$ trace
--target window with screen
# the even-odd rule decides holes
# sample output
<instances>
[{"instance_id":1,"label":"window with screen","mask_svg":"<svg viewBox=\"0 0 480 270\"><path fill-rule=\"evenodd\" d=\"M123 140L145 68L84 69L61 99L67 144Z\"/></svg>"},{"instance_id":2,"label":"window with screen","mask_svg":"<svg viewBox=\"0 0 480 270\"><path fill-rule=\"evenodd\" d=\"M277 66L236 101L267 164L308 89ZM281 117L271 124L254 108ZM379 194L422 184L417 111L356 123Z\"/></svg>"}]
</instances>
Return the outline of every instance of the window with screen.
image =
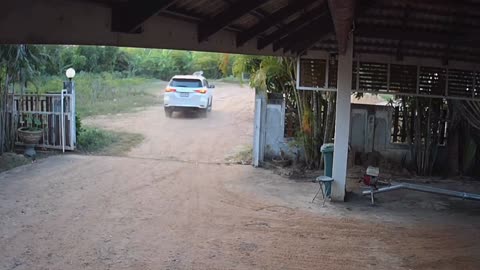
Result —
<instances>
[{"instance_id":1,"label":"window with screen","mask_svg":"<svg viewBox=\"0 0 480 270\"><path fill-rule=\"evenodd\" d=\"M324 88L326 85L326 72L327 68L326 65L327 61L324 59L300 59L299 72L299 77L300 87L317 88Z\"/></svg>"}]
</instances>

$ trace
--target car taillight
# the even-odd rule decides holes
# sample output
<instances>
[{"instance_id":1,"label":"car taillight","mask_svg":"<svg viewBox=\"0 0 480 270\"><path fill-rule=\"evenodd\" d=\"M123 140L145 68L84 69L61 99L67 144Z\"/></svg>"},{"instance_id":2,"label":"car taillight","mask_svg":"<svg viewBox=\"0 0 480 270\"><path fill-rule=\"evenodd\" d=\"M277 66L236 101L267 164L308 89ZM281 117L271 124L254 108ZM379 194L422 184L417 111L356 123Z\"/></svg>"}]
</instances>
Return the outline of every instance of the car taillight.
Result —
<instances>
[{"instance_id":1,"label":"car taillight","mask_svg":"<svg viewBox=\"0 0 480 270\"><path fill-rule=\"evenodd\" d=\"M207 90L201 89L197 90L195 90L196 93L205 94L207 93Z\"/></svg>"},{"instance_id":2,"label":"car taillight","mask_svg":"<svg viewBox=\"0 0 480 270\"><path fill-rule=\"evenodd\" d=\"M165 90L165 92L176 92L176 89L167 87Z\"/></svg>"}]
</instances>

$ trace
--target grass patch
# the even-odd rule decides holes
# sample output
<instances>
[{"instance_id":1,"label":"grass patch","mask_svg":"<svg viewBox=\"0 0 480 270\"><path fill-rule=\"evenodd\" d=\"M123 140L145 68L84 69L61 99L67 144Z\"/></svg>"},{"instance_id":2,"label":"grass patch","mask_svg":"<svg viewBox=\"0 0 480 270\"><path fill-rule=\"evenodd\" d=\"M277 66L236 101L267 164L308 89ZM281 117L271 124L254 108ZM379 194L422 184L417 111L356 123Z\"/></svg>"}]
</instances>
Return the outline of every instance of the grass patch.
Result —
<instances>
[{"instance_id":1,"label":"grass patch","mask_svg":"<svg viewBox=\"0 0 480 270\"><path fill-rule=\"evenodd\" d=\"M4 153L4 154L0 156L0 172L6 171L14 168L17 167L31 163L32 161L24 156L20 154L12 153Z\"/></svg>"},{"instance_id":2,"label":"grass patch","mask_svg":"<svg viewBox=\"0 0 480 270\"><path fill-rule=\"evenodd\" d=\"M86 117L98 115L102 115L124 113L135 111L136 109L151 106L162 104L163 100L160 97L146 94L142 95L132 96L119 98L117 99L107 100L95 103L87 104L78 103L77 111L82 117Z\"/></svg>"},{"instance_id":3,"label":"grass patch","mask_svg":"<svg viewBox=\"0 0 480 270\"><path fill-rule=\"evenodd\" d=\"M234 154L226 158L226 161L230 163L242 164L245 165L252 164L253 156L253 150L251 146L250 145L248 146L244 146L240 147L236 150Z\"/></svg>"},{"instance_id":4,"label":"grass patch","mask_svg":"<svg viewBox=\"0 0 480 270\"><path fill-rule=\"evenodd\" d=\"M94 100L90 99L86 100L78 96L77 103L77 113L83 117L131 112L137 110L138 108L142 108L150 106L159 105L163 103L163 98L161 94L166 86L166 82L160 81L151 81L134 87L137 89L125 93L114 95L109 98L103 98Z\"/></svg>"},{"instance_id":5,"label":"grass patch","mask_svg":"<svg viewBox=\"0 0 480 270\"><path fill-rule=\"evenodd\" d=\"M75 77L77 113L83 117L98 115L112 114L135 111L135 109L160 104L163 102L162 94L167 82L139 77L131 77L127 78L121 77L115 74L105 73L97 73L99 74L81 72ZM63 78L56 76L45 76L37 79L38 89L40 93L48 92L59 93L61 88Z\"/></svg>"},{"instance_id":6,"label":"grass patch","mask_svg":"<svg viewBox=\"0 0 480 270\"><path fill-rule=\"evenodd\" d=\"M144 139L143 135L134 133L120 132L100 129L96 128L87 127L82 129L77 139L77 148L79 152L89 154L114 155L122 155L127 152L135 146L141 143Z\"/></svg>"}]
</instances>

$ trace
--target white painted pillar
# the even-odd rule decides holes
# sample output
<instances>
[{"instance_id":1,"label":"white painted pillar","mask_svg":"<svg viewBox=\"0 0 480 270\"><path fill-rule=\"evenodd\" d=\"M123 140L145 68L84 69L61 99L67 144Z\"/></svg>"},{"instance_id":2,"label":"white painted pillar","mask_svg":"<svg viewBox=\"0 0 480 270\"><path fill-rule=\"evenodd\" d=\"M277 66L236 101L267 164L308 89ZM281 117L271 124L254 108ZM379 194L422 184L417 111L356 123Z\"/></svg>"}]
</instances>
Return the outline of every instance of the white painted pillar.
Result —
<instances>
[{"instance_id":1,"label":"white painted pillar","mask_svg":"<svg viewBox=\"0 0 480 270\"><path fill-rule=\"evenodd\" d=\"M332 176L334 180L332 187L332 200L337 201L344 201L345 194L348 156L348 149L350 125L350 118L352 79L353 55L353 36L350 34L346 54L338 56L338 72L337 89L336 112L336 116L334 142L334 146L333 169Z\"/></svg>"}]
</instances>

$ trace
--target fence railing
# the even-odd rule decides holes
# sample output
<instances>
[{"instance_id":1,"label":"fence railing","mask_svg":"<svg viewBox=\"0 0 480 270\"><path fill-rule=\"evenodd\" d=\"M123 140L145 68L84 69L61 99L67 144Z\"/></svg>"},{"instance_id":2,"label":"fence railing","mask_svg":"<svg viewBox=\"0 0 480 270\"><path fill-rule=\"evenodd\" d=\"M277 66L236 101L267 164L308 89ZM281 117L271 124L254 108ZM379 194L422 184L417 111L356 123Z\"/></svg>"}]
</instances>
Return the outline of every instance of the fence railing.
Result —
<instances>
[{"instance_id":1,"label":"fence railing","mask_svg":"<svg viewBox=\"0 0 480 270\"><path fill-rule=\"evenodd\" d=\"M71 150L75 150L76 140L75 113L75 94L66 92L68 90L62 90L61 93L35 94L11 94L8 111L11 115L12 123L16 123L17 128L27 126L28 119L34 117L40 120L40 125L43 131L42 138L37 147L49 149ZM16 145L22 145L17 136Z\"/></svg>"}]
</instances>

